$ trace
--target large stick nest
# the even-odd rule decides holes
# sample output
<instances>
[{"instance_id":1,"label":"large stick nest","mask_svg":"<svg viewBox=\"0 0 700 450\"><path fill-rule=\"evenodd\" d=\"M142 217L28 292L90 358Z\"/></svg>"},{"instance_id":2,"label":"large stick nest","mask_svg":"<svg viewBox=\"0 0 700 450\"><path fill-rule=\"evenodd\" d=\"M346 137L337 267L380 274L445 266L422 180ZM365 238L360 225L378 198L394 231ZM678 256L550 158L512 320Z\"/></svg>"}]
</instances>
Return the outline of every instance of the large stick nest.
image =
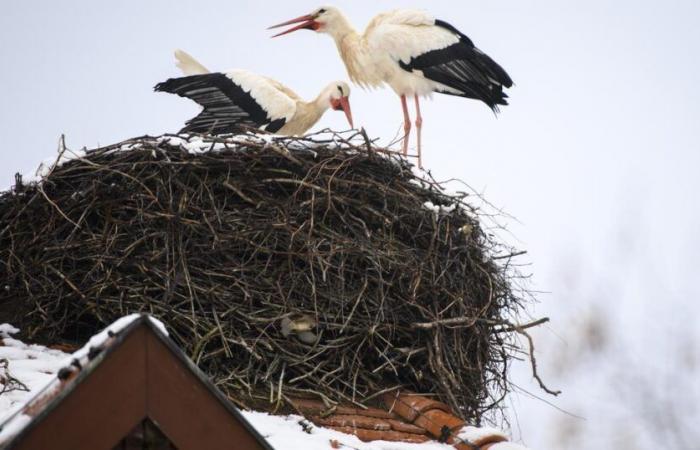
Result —
<instances>
[{"instance_id":1,"label":"large stick nest","mask_svg":"<svg viewBox=\"0 0 700 450\"><path fill-rule=\"evenodd\" d=\"M240 405L283 404L288 396L317 395L327 401L369 404L380 394L397 386L438 396L466 419L479 422L483 413L498 405L507 389L506 366L513 351L509 322L521 304L503 252L509 252L483 230L478 211L467 204L470 197L444 194L437 183L419 179L403 159L373 148L365 139L328 135L314 138L269 138L237 136L231 139L147 137L93 150L50 168L39 183L21 184L0 196L0 304L5 316L21 327L27 337L81 341L122 315L143 310L165 321L174 340Z\"/></svg>"}]
</instances>

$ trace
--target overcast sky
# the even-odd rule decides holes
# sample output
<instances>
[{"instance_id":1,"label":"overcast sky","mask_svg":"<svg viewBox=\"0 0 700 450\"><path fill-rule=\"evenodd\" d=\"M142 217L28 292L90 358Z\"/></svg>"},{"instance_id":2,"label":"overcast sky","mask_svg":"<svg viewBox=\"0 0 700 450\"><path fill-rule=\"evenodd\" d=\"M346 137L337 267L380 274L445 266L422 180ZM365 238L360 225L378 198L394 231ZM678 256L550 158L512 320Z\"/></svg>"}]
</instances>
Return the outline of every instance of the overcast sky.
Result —
<instances>
[{"instance_id":1,"label":"overcast sky","mask_svg":"<svg viewBox=\"0 0 700 450\"><path fill-rule=\"evenodd\" d=\"M549 291L531 313L552 316L553 321L542 339L561 337L567 321L590 303L606 302L610 315L619 319L620 340L639 353L648 348L649 329L663 333L681 320L669 310L696 314L700 213L698 206L700 155L700 1L605 0L569 1L556 0L418 1L336 1L360 30L375 13L398 7L421 7L459 28L509 72L517 85L510 91L511 103L496 120L486 106L467 100L439 95L423 106L425 164L437 179L462 178L521 221L509 223L521 246L528 250L536 289ZM184 48L211 69L245 68L278 79L305 97L313 97L330 80L347 78L330 37L305 31L272 40L266 26L312 11L317 5L314 1L157 0L95 1L5 0L0 17L0 136L2 140L0 187L9 188L14 172L30 172L44 159L55 154L58 137L64 132L69 148L92 147L136 136L177 131L199 108L185 99L151 91L156 83L178 74L172 55L174 48ZM369 92L355 88L351 97L355 122L386 143L396 134L402 122L399 100L389 89ZM329 112L318 127L346 128L343 113ZM523 420L523 436L535 447L537 422ZM528 412L534 400L522 399L520 408ZM577 412L584 416L597 414L593 407ZM535 384L524 378L525 387L536 392Z\"/></svg>"}]
</instances>

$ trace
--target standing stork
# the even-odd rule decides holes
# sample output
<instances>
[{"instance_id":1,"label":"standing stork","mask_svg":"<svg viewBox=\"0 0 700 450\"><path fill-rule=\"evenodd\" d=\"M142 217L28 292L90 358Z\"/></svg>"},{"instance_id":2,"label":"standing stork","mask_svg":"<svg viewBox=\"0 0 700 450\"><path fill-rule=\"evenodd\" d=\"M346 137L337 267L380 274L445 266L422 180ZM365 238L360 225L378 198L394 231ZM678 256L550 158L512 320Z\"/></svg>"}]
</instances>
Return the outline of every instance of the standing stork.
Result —
<instances>
[{"instance_id":1,"label":"standing stork","mask_svg":"<svg viewBox=\"0 0 700 450\"><path fill-rule=\"evenodd\" d=\"M271 27L276 28L288 25L298 24L272 37L284 35L300 29L307 29L330 35L334 40L352 81L363 87L377 87L386 83L400 96L404 120L403 154L407 154L411 124L407 104L407 97L415 98L418 163L421 167L421 136L422 120L419 97L429 96L434 92L480 100L497 113L499 105L507 105L507 96L502 89L512 87L512 80L503 68L487 55L474 46L471 40L452 25L437 19L422 11L412 10L396 10L377 15L371 21L363 34L359 34L337 8L326 6L317 9L311 13Z\"/></svg>"},{"instance_id":2,"label":"standing stork","mask_svg":"<svg viewBox=\"0 0 700 450\"><path fill-rule=\"evenodd\" d=\"M302 135L318 121L328 108L344 112L352 129L353 123L349 99L350 89L346 82L337 81L327 85L313 101L304 101L293 91L275 80L245 70L237 69L226 72L210 72L190 55L180 49L174 53L178 61L177 65L187 76L179 78L172 78L155 86L155 90L174 94L191 99L203 107L202 112L187 122L181 133L195 132L217 134L232 133L238 131L241 126L260 128L273 133L291 135Z\"/></svg>"}]
</instances>

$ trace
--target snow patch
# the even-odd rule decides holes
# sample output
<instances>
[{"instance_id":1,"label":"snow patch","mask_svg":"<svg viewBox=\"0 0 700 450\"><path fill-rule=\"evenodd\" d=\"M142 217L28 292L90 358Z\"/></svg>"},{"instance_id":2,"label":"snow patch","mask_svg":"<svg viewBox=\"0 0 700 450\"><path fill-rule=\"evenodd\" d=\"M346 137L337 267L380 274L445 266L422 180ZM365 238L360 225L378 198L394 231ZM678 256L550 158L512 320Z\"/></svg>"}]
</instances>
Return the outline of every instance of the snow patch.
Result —
<instances>
[{"instance_id":1,"label":"snow patch","mask_svg":"<svg viewBox=\"0 0 700 450\"><path fill-rule=\"evenodd\" d=\"M479 442L489 438L498 437L507 440L508 436L502 431L496 428L490 427L483 427L467 426L469 425L462 427L462 428L457 435L458 438L467 442ZM528 450L527 448L515 443L505 441L494 444L488 448L490 450Z\"/></svg>"},{"instance_id":2,"label":"snow patch","mask_svg":"<svg viewBox=\"0 0 700 450\"><path fill-rule=\"evenodd\" d=\"M91 337L87 343L81 348L64 360L64 366L69 366L74 359L80 360L86 357L90 351L90 349L102 346L111 335L117 334L133 322L143 315L139 313L135 313L120 318L108 326L99 333ZM150 316L148 316L149 320L165 335L168 336L168 333L163 323L157 319Z\"/></svg>"},{"instance_id":3,"label":"snow patch","mask_svg":"<svg viewBox=\"0 0 700 450\"><path fill-rule=\"evenodd\" d=\"M8 337L12 334L18 333L19 329L9 324L5 323L6 324L0 324L0 337L4 338Z\"/></svg>"},{"instance_id":4,"label":"snow patch","mask_svg":"<svg viewBox=\"0 0 700 450\"><path fill-rule=\"evenodd\" d=\"M528 448L518 444L510 442L501 442L494 445L490 447L489 446L489 450L528 450Z\"/></svg>"},{"instance_id":5,"label":"snow patch","mask_svg":"<svg viewBox=\"0 0 700 450\"><path fill-rule=\"evenodd\" d=\"M0 431L0 443L4 442L13 436L17 434L26 426L30 423L31 417L25 414L20 414L11 421L3 425L2 429Z\"/></svg>"},{"instance_id":6,"label":"snow patch","mask_svg":"<svg viewBox=\"0 0 700 450\"><path fill-rule=\"evenodd\" d=\"M274 136L266 134L248 133L228 136L206 137L198 135L180 134L182 135L167 135L156 138L155 142L159 144L163 143L167 145L178 146L182 148L191 154L199 154L214 151L220 151L228 149L232 149L251 144L258 145L265 145L273 142Z\"/></svg>"},{"instance_id":7,"label":"snow patch","mask_svg":"<svg viewBox=\"0 0 700 450\"><path fill-rule=\"evenodd\" d=\"M451 213L457 208L457 204L453 204L448 206L442 205L436 205L429 201L428 201L423 204L423 207L433 212L437 215L446 215Z\"/></svg>"},{"instance_id":8,"label":"snow patch","mask_svg":"<svg viewBox=\"0 0 700 450\"><path fill-rule=\"evenodd\" d=\"M315 426L299 415L277 416L261 412L249 411L242 411L243 415L268 442L275 450L328 450L331 446L331 441L336 441L339 449L357 450L455 450L452 446L435 442L417 444L412 443L380 441L364 442L355 436L329 429ZM305 423L304 428L299 422Z\"/></svg>"},{"instance_id":9,"label":"snow patch","mask_svg":"<svg viewBox=\"0 0 700 450\"><path fill-rule=\"evenodd\" d=\"M1 324L0 331L3 335L0 347L0 359L8 362L0 366L0 378L8 381L11 377L22 383L0 395L0 423L14 414L32 397L34 393L42 390L55 379L58 372L64 365L64 361L69 354L39 345L28 345L18 340L7 336L6 332L17 333L18 329L8 324Z\"/></svg>"},{"instance_id":10,"label":"snow patch","mask_svg":"<svg viewBox=\"0 0 700 450\"><path fill-rule=\"evenodd\" d=\"M507 440L507 437L502 431L495 428L488 427L484 427L464 426L459 432L457 436L460 439L465 440L471 442L477 442L489 437L500 437Z\"/></svg>"}]
</instances>

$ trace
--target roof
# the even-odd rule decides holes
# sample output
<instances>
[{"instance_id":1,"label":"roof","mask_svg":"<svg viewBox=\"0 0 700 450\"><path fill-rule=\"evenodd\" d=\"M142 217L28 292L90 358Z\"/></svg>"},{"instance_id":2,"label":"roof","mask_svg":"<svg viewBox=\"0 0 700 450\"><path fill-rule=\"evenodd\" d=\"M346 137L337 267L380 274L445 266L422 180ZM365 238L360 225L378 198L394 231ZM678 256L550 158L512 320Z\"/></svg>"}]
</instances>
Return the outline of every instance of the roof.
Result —
<instances>
[{"instance_id":1,"label":"roof","mask_svg":"<svg viewBox=\"0 0 700 450\"><path fill-rule=\"evenodd\" d=\"M232 404L184 354L169 339L162 324L144 315L132 315L119 320L111 327L91 339L88 345L73 354L68 365L61 368L49 382L27 401L2 425L2 447L25 450L52 448L77 450L131 446L135 442L152 447L152 443L158 443L157 449L229 449L232 441L242 450L272 450L269 445Z\"/></svg>"},{"instance_id":2,"label":"roof","mask_svg":"<svg viewBox=\"0 0 700 450\"><path fill-rule=\"evenodd\" d=\"M168 338L164 325L148 316L130 315L117 321L95 336L81 349L71 354L38 345L28 345L10 337L17 329L8 325L0 325L0 379L4 388L0 396L0 445L13 442L50 410L51 402L71 395L77 385L89 376L110 351L120 346L138 325L146 325L171 352L196 375L206 388L224 404L229 412L257 435L261 434L266 440L263 448L318 450L332 448L344 448L358 450L414 449L419 450L447 450L456 448L460 450L503 450L524 448L507 442L507 436L499 430L469 426L452 413L447 405L427 397L406 392L385 393L382 397L384 408L365 408L355 405L338 405L329 407L321 401L310 398L290 399L298 414L276 416L262 412L248 411L239 412L206 378Z\"/></svg>"},{"instance_id":3,"label":"roof","mask_svg":"<svg viewBox=\"0 0 700 450\"><path fill-rule=\"evenodd\" d=\"M364 408L350 405L327 407L322 401L309 399L293 399L292 402L297 409L314 424L357 436L360 440L368 442L377 440L414 443L444 443L460 450L488 449L499 450L506 448L502 445L509 439L503 432L494 428L469 426L452 412L446 404L428 397L407 392L388 392L383 395L384 408Z\"/></svg>"}]
</instances>

